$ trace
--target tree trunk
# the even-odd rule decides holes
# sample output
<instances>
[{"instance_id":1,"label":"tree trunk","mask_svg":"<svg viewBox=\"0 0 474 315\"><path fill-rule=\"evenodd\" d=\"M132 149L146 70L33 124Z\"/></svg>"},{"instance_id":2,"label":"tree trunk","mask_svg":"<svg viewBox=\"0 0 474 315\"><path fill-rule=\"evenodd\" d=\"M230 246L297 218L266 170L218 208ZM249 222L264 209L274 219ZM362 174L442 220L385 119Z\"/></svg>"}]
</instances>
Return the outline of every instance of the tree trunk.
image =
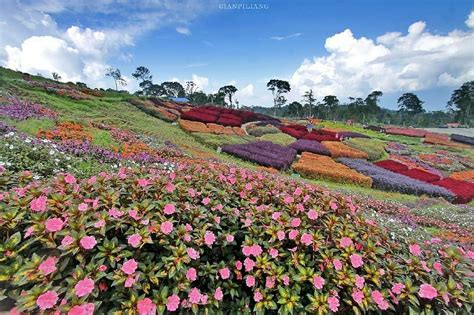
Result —
<instances>
[{"instance_id":1,"label":"tree trunk","mask_svg":"<svg viewBox=\"0 0 474 315\"><path fill-rule=\"evenodd\" d=\"M116 91L118 91L117 80L114 80L115 85L116 87Z\"/></svg>"}]
</instances>

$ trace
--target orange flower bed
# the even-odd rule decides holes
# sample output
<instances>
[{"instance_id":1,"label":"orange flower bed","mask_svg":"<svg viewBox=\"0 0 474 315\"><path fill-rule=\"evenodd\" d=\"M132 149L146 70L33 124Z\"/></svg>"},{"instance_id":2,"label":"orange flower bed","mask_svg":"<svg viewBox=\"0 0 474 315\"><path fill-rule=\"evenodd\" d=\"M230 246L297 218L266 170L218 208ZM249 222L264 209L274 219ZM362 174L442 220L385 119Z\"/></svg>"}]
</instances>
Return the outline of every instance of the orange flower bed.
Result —
<instances>
[{"instance_id":1,"label":"orange flower bed","mask_svg":"<svg viewBox=\"0 0 474 315\"><path fill-rule=\"evenodd\" d=\"M340 142L334 141L323 141L322 144L331 152L331 156L334 158L346 157L349 158L355 158L368 159L368 154L359 150L350 147Z\"/></svg>"},{"instance_id":2,"label":"orange flower bed","mask_svg":"<svg viewBox=\"0 0 474 315\"><path fill-rule=\"evenodd\" d=\"M238 127L232 127L233 130L235 134L241 136L245 136L246 134L244 130L242 128Z\"/></svg>"},{"instance_id":3,"label":"orange flower bed","mask_svg":"<svg viewBox=\"0 0 474 315\"><path fill-rule=\"evenodd\" d=\"M342 183L351 183L366 187L371 187L372 183L372 179L371 178L361 174L354 170L342 164L336 162L329 157L310 153L308 152L303 152L302 156L297 162L293 164L293 169L305 177L316 179L325 179Z\"/></svg>"},{"instance_id":4,"label":"orange flower bed","mask_svg":"<svg viewBox=\"0 0 474 315\"><path fill-rule=\"evenodd\" d=\"M147 145L141 142L130 142L128 143L123 143L120 147L116 147L115 146L114 151L119 153L125 158L134 156L139 154L146 153L151 154L155 153L155 151Z\"/></svg>"},{"instance_id":5,"label":"orange flower bed","mask_svg":"<svg viewBox=\"0 0 474 315\"><path fill-rule=\"evenodd\" d=\"M469 182L474 183L474 170L470 170L472 171L466 171L454 172L448 177L458 180L460 180Z\"/></svg>"},{"instance_id":6,"label":"orange flower bed","mask_svg":"<svg viewBox=\"0 0 474 315\"><path fill-rule=\"evenodd\" d=\"M235 135L234 131L233 131L232 127L226 127L218 124L212 123L208 123L205 125L209 128L212 133L216 134L220 134Z\"/></svg>"},{"instance_id":7,"label":"orange flower bed","mask_svg":"<svg viewBox=\"0 0 474 315\"><path fill-rule=\"evenodd\" d=\"M200 132L209 133L211 132L209 128L206 125L206 124L200 122L192 121L180 119L179 121L179 125L186 131L191 132Z\"/></svg>"},{"instance_id":8,"label":"orange flower bed","mask_svg":"<svg viewBox=\"0 0 474 315\"><path fill-rule=\"evenodd\" d=\"M444 135L432 133L427 133L423 142L427 144L440 145L455 147L463 147L463 145L461 144L450 141L450 140L448 135Z\"/></svg>"},{"instance_id":9,"label":"orange flower bed","mask_svg":"<svg viewBox=\"0 0 474 315\"><path fill-rule=\"evenodd\" d=\"M92 136L89 132L85 131L83 126L79 124L72 122L62 122L56 125L55 129L51 130L40 130L36 135L41 138L45 138L51 140L66 141L70 140L77 141L82 141L86 140L90 141L92 140Z\"/></svg>"}]
</instances>

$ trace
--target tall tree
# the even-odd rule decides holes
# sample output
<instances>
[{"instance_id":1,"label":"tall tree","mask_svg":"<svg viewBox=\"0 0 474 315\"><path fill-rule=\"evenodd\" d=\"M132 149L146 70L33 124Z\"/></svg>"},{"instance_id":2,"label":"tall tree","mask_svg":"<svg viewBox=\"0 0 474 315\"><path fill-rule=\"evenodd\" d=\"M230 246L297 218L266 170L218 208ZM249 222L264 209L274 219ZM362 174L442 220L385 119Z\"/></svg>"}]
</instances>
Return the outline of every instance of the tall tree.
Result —
<instances>
[{"instance_id":1,"label":"tall tree","mask_svg":"<svg viewBox=\"0 0 474 315\"><path fill-rule=\"evenodd\" d=\"M295 117L300 117L300 116L302 112L303 108L302 104L296 101L294 101L288 105L288 114L291 116Z\"/></svg>"},{"instance_id":2,"label":"tall tree","mask_svg":"<svg viewBox=\"0 0 474 315\"><path fill-rule=\"evenodd\" d=\"M59 81L61 78L62 77L58 74L60 73L54 72L52 72L52 76L55 81Z\"/></svg>"},{"instance_id":3,"label":"tall tree","mask_svg":"<svg viewBox=\"0 0 474 315\"><path fill-rule=\"evenodd\" d=\"M304 101L305 101L309 108L309 115L311 118L312 114L312 108L316 100L313 93L312 89L309 89L311 90L305 92L303 96Z\"/></svg>"},{"instance_id":4,"label":"tall tree","mask_svg":"<svg viewBox=\"0 0 474 315\"><path fill-rule=\"evenodd\" d=\"M369 118L373 118L375 116L379 113L381 109L378 103L379 103L379 98L384 94L380 91L373 91L366 97L365 102L366 104L365 113Z\"/></svg>"},{"instance_id":5,"label":"tall tree","mask_svg":"<svg viewBox=\"0 0 474 315\"><path fill-rule=\"evenodd\" d=\"M106 71L106 76L112 77L114 81L117 92L118 90L118 84L123 85L121 86L126 86L127 84L126 80L122 77L120 70L117 67L116 69L112 68L108 68Z\"/></svg>"},{"instance_id":6,"label":"tall tree","mask_svg":"<svg viewBox=\"0 0 474 315\"><path fill-rule=\"evenodd\" d=\"M454 90L449 101L447 105L448 109L454 112L456 117L456 120L464 124L469 124L471 127L474 123L474 81L470 81L464 83L459 89Z\"/></svg>"},{"instance_id":7,"label":"tall tree","mask_svg":"<svg viewBox=\"0 0 474 315\"><path fill-rule=\"evenodd\" d=\"M333 95L328 95L323 98L323 105L325 108L327 112L327 119L330 117L334 118L335 110L338 105L339 105L339 101L337 97Z\"/></svg>"},{"instance_id":8,"label":"tall tree","mask_svg":"<svg viewBox=\"0 0 474 315\"><path fill-rule=\"evenodd\" d=\"M359 98L349 97L348 110L350 118L354 119L355 118L360 119L361 117L363 122L365 118L365 103L363 99Z\"/></svg>"},{"instance_id":9,"label":"tall tree","mask_svg":"<svg viewBox=\"0 0 474 315\"><path fill-rule=\"evenodd\" d=\"M171 82L167 81L169 82L163 82L161 85L165 95L169 97L184 97L185 95L185 91L182 85L178 82Z\"/></svg>"},{"instance_id":10,"label":"tall tree","mask_svg":"<svg viewBox=\"0 0 474 315\"><path fill-rule=\"evenodd\" d=\"M403 95L399 97L397 103L398 103L398 107L400 112L407 112L413 114L418 114L424 112L423 106L424 102L419 99L418 96L413 93L404 93Z\"/></svg>"},{"instance_id":11,"label":"tall tree","mask_svg":"<svg viewBox=\"0 0 474 315\"><path fill-rule=\"evenodd\" d=\"M267 84L267 89L271 91L273 96L274 106L274 114L276 117L276 112L277 108L281 107L281 103L282 99L280 97L284 94L290 91L291 91L290 83L286 81L277 79L271 79Z\"/></svg>"},{"instance_id":12,"label":"tall tree","mask_svg":"<svg viewBox=\"0 0 474 315\"><path fill-rule=\"evenodd\" d=\"M152 81L152 76L148 68L147 68L143 66L139 66L139 68L138 66L133 74L132 72L132 75L135 79L143 81Z\"/></svg>"},{"instance_id":13,"label":"tall tree","mask_svg":"<svg viewBox=\"0 0 474 315\"><path fill-rule=\"evenodd\" d=\"M187 81L185 90L186 96L192 95L192 94L196 92L198 88L197 84L192 81Z\"/></svg>"},{"instance_id":14,"label":"tall tree","mask_svg":"<svg viewBox=\"0 0 474 315\"><path fill-rule=\"evenodd\" d=\"M231 85L221 87L218 91L218 93L221 93L228 97L231 109L233 107L233 103L232 96L236 93L238 89L235 86Z\"/></svg>"}]
</instances>

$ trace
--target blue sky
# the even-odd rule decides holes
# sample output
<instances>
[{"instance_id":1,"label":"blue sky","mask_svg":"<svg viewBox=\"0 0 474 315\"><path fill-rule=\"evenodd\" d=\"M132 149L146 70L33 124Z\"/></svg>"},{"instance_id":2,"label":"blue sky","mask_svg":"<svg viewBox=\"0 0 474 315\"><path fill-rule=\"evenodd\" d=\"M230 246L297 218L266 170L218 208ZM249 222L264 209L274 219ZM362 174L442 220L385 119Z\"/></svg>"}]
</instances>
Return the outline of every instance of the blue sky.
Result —
<instances>
[{"instance_id":1,"label":"blue sky","mask_svg":"<svg viewBox=\"0 0 474 315\"><path fill-rule=\"evenodd\" d=\"M382 105L389 108L395 107L397 97L407 91L416 92L425 102L428 109L443 109L453 89L474 78L474 47L473 30L469 16L474 6L471 1L266 1L159 1L137 2L99 0L81 5L74 1L33 0L10 4L26 14L23 19L16 20L0 14L0 23L17 24L18 35L14 40L5 36L0 45L11 48L0 53L5 66L44 73L55 69L66 78L83 80L91 85L112 86L100 74L105 66L119 67L130 80L128 88L132 90L137 88L131 77L134 68L141 65L149 67L156 81L177 80L182 82L194 78L205 92L214 92L222 85L233 83L240 91L237 96L241 104L271 106L271 96L265 85L270 78L288 79L294 88L288 100L300 100L303 91L312 87L319 99L328 94L337 95L343 102L348 95L364 97L372 90L377 88L383 91ZM65 64L62 72L60 64L36 65L27 49L41 50L43 45L49 47L43 56L66 61L78 59L74 65ZM266 5L265 10L220 9L224 3L241 3ZM48 20L29 32L24 20L44 20ZM401 33L381 40L377 38L391 32Z\"/></svg>"}]
</instances>

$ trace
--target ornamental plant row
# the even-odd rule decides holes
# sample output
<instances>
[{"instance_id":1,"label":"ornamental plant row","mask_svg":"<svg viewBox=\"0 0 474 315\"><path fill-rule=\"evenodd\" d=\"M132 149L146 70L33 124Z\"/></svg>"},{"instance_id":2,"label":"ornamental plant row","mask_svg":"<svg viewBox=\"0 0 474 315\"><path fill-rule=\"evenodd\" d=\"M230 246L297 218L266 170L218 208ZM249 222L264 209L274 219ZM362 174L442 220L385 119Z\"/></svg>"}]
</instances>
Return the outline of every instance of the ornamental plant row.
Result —
<instances>
[{"instance_id":1,"label":"ornamental plant row","mask_svg":"<svg viewBox=\"0 0 474 315\"><path fill-rule=\"evenodd\" d=\"M298 153L307 152L309 152L321 155L331 156L331 153L326 148L326 147L319 142L315 141L302 139L299 139L288 146L298 151Z\"/></svg>"},{"instance_id":2,"label":"ornamental plant row","mask_svg":"<svg viewBox=\"0 0 474 315\"><path fill-rule=\"evenodd\" d=\"M373 179L373 187L387 191L395 191L408 194L417 195L426 195L434 197L442 197L451 202L455 197L453 193L446 189L414 179L404 175L393 172L383 168L361 159L340 158L338 161L351 168L356 170L361 173Z\"/></svg>"},{"instance_id":3,"label":"ornamental plant row","mask_svg":"<svg viewBox=\"0 0 474 315\"><path fill-rule=\"evenodd\" d=\"M205 106L203 107L196 107L188 111L181 112L181 118L187 120L196 121L206 123L214 123L225 126L240 127L244 123L255 121L279 121L272 117L258 113L248 111L224 108L212 106Z\"/></svg>"},{"instance_id":4,"label":"ornamental plant row","mask_svg":"<svg viewBox=\"0 0 474 315\"><path fill-rule=\"evenodd\" d=\"M469 292L473 284L469 273L474 253L458 247L442 245L437 241L422 243L393 241L371 221L363 219L358 213L358 206L348 197L333 195L314 186L267 174L216 164L180 165L176 173L157 170L120 170L115 173L104 173L80 181L67 173L45 182L32 182L26 178L14 180L7 170L0 170L1 183L20 182L19 186L7 188L2 194L0 205L0 248L2 292L15 304L14 312L37 313L44 312L78 314L104 313L108 312L150 314L167 312L202 313L241 313L249 310L262 313L369 312L391 311L395 313L422 312L426 310L470 312Z\"/></svg>"},{"instance_id":5,"label":"ornamental plant row","mask_svg":"<svg viewBox=\"0 0 474 315\"><path fill-rule=\"evenodd\" d=\"M285 169L290 166L296 156L297 152L292 148L280 146L269 141L257 141L259 142L254 142L243 144L226 145L222 146L222 151L261 165L271 167L278 169Z\"/></svg>"}]
</instances>

